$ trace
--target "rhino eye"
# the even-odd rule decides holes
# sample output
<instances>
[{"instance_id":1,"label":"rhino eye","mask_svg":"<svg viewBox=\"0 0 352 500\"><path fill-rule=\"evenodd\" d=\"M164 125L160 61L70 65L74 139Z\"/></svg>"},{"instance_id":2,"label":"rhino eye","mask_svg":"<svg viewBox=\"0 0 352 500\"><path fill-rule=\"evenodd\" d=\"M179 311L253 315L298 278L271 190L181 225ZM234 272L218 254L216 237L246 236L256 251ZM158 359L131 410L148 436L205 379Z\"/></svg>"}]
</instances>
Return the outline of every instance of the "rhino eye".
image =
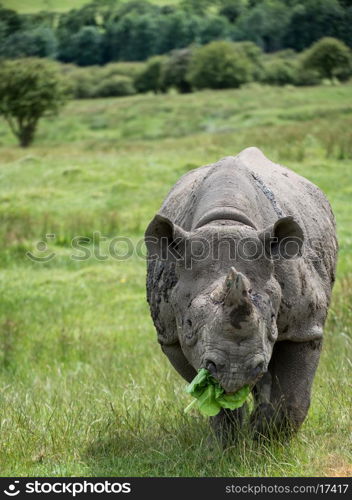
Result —
<instances>
[{"instance_id":1,"label":"rhino eye","mask_svg":"<svg viewBox=\"0 0 352 500\"><path fill-rule=\"evenodd\" d=\"M196 332L192 330L185 335L185 342L187 346L192 347L196 343L198 339L197 332Z\"/></svg>"},{"instance_id":2,"label":"rhino eye","mask_svg":"<svg viewBox=\"0 0 352 500\"><path fill-rule=\"evenodd\" d=\"M192 321L189 319L187 319L187 325L190 327L192 327Z\"/></svg>"}]
</instances>

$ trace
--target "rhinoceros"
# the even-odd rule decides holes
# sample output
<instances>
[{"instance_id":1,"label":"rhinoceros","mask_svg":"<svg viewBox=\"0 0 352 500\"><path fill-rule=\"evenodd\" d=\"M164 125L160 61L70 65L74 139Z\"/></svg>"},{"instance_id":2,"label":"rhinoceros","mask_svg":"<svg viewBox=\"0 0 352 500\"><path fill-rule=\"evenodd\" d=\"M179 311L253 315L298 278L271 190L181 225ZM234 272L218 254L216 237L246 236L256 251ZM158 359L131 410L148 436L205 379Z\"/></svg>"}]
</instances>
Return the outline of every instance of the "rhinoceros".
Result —
<instances>
[{"instance_id":1,"label":"rhinoceros","mask_svg":"<svg viewBox=\"0 0 352 500\"><path fill-rule=\"evenodd\" d=\"M259 149L250 146L235 157L226 157L215 163L189 171L173 187L147 228L145 235L147 251L147 298L161 348L179 374L189 383L201 368L206 368L220 384L226 393L234 393L246 385L250 385L254 398L254 409L249 421L255 433L269 435L275 430L291 435L304 422L310 403L311 389L321 350L324 326L335 276L337 245L334 216L328 201L320 189L308 180L288 169L267 159ZM243 421L244 408L232 411L224 410L212 419L216 432L223 436L234 436Z\"/></svg>"}]
</instances>

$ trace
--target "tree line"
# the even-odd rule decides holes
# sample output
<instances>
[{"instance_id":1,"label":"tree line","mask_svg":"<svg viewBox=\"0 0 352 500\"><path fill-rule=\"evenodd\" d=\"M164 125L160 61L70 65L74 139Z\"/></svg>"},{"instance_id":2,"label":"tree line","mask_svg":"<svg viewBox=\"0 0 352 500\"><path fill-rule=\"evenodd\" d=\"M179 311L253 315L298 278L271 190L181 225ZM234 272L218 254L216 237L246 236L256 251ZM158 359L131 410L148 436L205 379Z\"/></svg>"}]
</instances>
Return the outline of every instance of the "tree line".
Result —
<instances>
[{"instance_id":1,"label":"tree line","mask_svg":"<svg viewBox=\"0 0 352 500\"><path fill-rule=\"evenodd\" d=\"M0 6L0 57L9 59L23 57L46 57L81 66L102 65L115 61L141 61L192 45L201 46L215 40L224 40L236 42L251 41L267 53L289 49L302 51L324 36L337 38L352 48L352 0L181 0L178 6L157 6L145 0L96 0L78 9L74 9L62 14L42 11L36 14L20 14L15 11Z\"/></svg>"},{"instance_id":2,"label":"tree line","mask_svg":"<svg viewBox=\"0 0 352 500\"><path fill-rule=\"evenodd\" d=\"M207 88L214 89L237 88L246 83L254 81L275 85L316 85L324 78L335 82L347 80L352 74L352 50L341 41L330 37L324 37L298 56L291 50L281 51L272 56L263 57L261 49L252 42L213 41L201 47L174 50L167 56L154 56L145 63L112 63L103 67L99 66L80 68L73 65L63 65L40 58L29 58L0 61L0 114L7 122L22 147L28 147L33 140L40 118L46 115L55 114L69 96L78 98L126 96L141 92L167 93L171 88L177 89L181 94Z\"/></svg>"},{"instance_id":3,"label":"tree line","mask_svg":"<svg viewBox=\"0 0 352 500\"><path fill-rule=\"evenodd\" d=\"M348 80L352 74L352 50L340 40L330 37L324 37L299 54L291 49L266 54L253 42L212 41L205 45L176 49L165 55L154 56L143 62L122 62L110 63L104 66L90 66L84 68L69 64L61 65L61 71L75 98L117 97L149 92L166 93L172 88L181 93L187 93L207 88L212 89L238 88L244 84L254 82L270 85L293 85L298 86L319 85L324 79L335 82Z\"/></svg>"}]
</instances>

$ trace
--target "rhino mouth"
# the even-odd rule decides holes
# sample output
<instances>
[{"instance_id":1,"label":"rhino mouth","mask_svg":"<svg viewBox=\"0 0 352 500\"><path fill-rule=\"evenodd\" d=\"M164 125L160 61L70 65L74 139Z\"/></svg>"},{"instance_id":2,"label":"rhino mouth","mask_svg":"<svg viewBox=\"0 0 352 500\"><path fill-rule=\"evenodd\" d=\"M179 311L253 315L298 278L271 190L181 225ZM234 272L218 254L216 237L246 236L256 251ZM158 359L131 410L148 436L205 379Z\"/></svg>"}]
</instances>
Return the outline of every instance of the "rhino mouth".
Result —
<instances>
[{"instance_id":1,"label":"rhino mouth","mask_svg":"<svg viewBox=\"0 0 352 500\"><path fill-rule=\"evenodd\" d=\"M205 363L205 367L211 374L214 379L218 381L221 386L224 390L225 394L232 395L239 391L245 386L249 386L251 391L257 383L264 375L267 370L264 360L260 359L254 368L250 369L249 373L238 371L234 373L230 371L224 371L225 366L210 360Z\"/></svg>"},{"instance_id":2,"label":"rhino mouth","mask_svg":"<svg viewBox=\"0 0 352 500\"><path fill-rule=\"evenodd\" d=\"M231 379L223 380L222 380L218 377L217 379L221 386L224 390L225 394L229 395L233 395L243 388L245 386L249 386L251 391L252 391L255 386L261 379L264 376L265 372L260 372L255 378L248 381L249 380L246 381L245 379L240 382L242 383L234 384L236 383L231 383Z\"/></svg>"}]
</instances>

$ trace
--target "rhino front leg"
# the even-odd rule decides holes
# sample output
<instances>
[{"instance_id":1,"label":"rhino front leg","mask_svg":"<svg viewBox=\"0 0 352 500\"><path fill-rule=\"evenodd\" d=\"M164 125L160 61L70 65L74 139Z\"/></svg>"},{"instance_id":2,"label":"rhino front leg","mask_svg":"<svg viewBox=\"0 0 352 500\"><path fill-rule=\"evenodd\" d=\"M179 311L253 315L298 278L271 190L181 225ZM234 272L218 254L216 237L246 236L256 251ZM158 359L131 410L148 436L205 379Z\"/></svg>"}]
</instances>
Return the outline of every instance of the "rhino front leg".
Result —
<instances>
[{"instance_id":1,"label":"rhino front leg","mask_svg":"<svg viewBox=\"0 0 352 500\"><path fill-rule=\"evenodd\" d=\"M244 407L232 411L230 410L222 409L219 414L214 417L211 417L211 424L216 436L220 443L224 448L234 443L238 437L245 416L246 410L246 405L242 406Z\"/></svg>"},{"instance_id":2,"label":"rhino front leg","mask_svg":"<svg viewBox=\"0 0 352 500\"><path fill-rule=\"evenodd\" d=\"M298 430L306 417L310 404L311 387L319 360L321 350L322 340L315 340L301 343L289 341L282 341L275 344L273 355L269 367L271 379L271 388L266 387L266 396L262 402L260 398L260 386L258 387L257 406L252 418L256 433L269 437L277 435L289 435ZM270 400L267 394L270 390Z\"/></svg>"}]
</instances>

